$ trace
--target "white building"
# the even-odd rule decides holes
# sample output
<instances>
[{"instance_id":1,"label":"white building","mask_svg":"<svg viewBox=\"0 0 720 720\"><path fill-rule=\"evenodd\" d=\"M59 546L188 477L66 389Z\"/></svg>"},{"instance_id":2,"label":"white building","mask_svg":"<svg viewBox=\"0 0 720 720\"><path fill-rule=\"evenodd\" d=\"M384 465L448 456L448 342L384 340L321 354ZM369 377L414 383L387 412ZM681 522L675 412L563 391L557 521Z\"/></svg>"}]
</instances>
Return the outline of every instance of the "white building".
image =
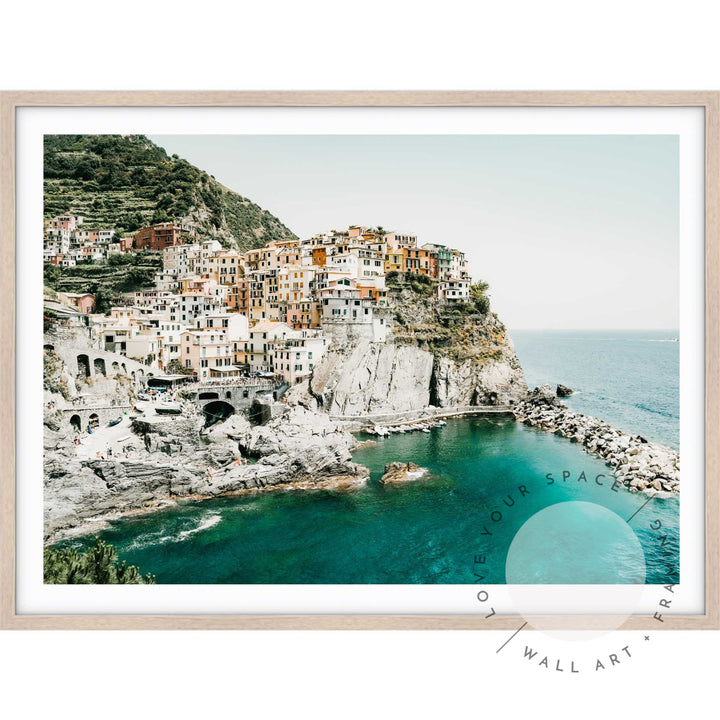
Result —
<instances>
[{"instance_id":1,"label":"white building","mask_svg":"<svg viewBox=\"0 0 720 720\"><path fill-rule=\"evenodd\" d=\"M294 330L285 323L274 321L261 321L249 330L249 339L243 343L242 350L239 354L243 356L245 365L253 372L272 372L274 368L274 343L278 341L284 341L289 338L300 337L302 333Z\"/></svg>"},{"instance_id":2,"label":"white building","mask_svg":"<svg viewBox=\"0 0 720 720\"><path fill-rule=\"evenodd\" d=\"M273 370L292 386L311 376L315 365L324 355L329 345L329 339L320 333L301 337L290 337L284 340L272 342L273 362Z\"/></svg>"},{"instance_id":3,"label":"white building","mask_svg":"<svg viewBox=\"0 0 720 720\"><path fill-rule=\"evenodd\" d=\"M230 341L245 340L249 339L249 322L246 315L239 313L219 312L210 313L196 318L194 328L202 330L220 330L224 331Z\"/></svg>"},{"instance_id":4,"label":"white building","mask_svg":"<svg viewBox=\"0 0 720 720\"><path fill-rule=\"evenodd\" d=\"M438 300L443 303L449 303L465 301L469 298L469 291L470 281L466 279L452 278L438 282Z\"/></svg>"}]
</instances>

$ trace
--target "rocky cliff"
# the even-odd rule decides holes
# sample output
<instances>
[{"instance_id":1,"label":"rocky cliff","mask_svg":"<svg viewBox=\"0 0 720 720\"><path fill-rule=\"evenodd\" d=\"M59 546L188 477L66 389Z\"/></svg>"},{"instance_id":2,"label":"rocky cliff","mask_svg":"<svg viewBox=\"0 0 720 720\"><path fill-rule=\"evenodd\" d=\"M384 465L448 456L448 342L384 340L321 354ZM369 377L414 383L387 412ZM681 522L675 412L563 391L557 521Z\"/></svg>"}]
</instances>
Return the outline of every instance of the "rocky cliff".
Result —
<instances>
[{"instance_id":1,"label":"rocky cliff","mask_svg":"<svg viewBox=\"0 0 720 720\"><path fill-rule=\"evenodd\" d=\"M363 484L370 473L367 469L352 462L350 453L355 444L353 436L337 427L327 416L296 407L287 408L283 416L261 427L254 427L242 416L234 416L208 433L202 431L204 421L201 415L189 412L184 416L142 416L133 423L131 437L124 442L129 452L102 459L79 459L69 431L50 411L45 415L44 535L46 541L52 541L75 529L85 532L100 528L104 519L129 512L153 509L163 502L183 497L206 498L225 494L272 488L345 488Z\"/></svg>"},{"instance_id":2,"label":"rocky cliff","mask_svg":"<svg viewBox=\"0 0 720 720\"><path fill-rule=\"evenodd\" d=\"M378 343L360 335L354 337L346 332L334 334L332 347L314 370L309 389L321 408L333 416L357 416L367 414L387 414L419 410L430 405L442 407L515 404L528 392L524 375L505 327L493 312L480 313L470 304L447 306L437 303L432 284L415 289L408 283L396 280L389 287L390 329L386 343Z\"/></svg>"}]
</instances>

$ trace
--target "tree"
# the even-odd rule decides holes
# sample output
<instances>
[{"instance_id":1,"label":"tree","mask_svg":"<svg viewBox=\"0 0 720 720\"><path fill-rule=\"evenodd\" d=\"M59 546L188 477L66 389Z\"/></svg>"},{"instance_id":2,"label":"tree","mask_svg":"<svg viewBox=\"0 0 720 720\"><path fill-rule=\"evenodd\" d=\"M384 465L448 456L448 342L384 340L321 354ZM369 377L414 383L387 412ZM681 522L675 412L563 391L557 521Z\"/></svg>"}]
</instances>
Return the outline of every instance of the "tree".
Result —
<instances>
[{"instance_id":1,"label":"tree","mask_svg":"<svg viewBox=\"0 0 720 720\"><path fill-rule=\"evenodd\" d=\"M44 548L44 583L49 584L155 584L155 576L147 574L143 577L136 565L127 566L126 561L118 562L114 547L96 537L95 544L83 553L72 547Z\"/></svg>"},{"instance_id":2,"label":"tree","mask_svg":"<svg viewBox=\"0 0 720 720\"><path fill-rule=\"evenodd\" d=\"M190 375L194 372L191 368L187 368L177 359L173 359L165 365L165 370L167 374L173 374Z\"/></svg>"},{"instance_id":3,"label":"tree","mask_svg":"<svg viewBox=\"0 0 720 720\"><path fill-rule=\"evenodd\" d=\"M469 286L469 297L477 312L484 315L488 313L490 309L490 300L486 293L489 288L489 284L483 281L479 281Z\"/></svg>"},{"instance_id":4,"label":"tree","mask_svg":"<svg viewBox=\"0 0 720 720\"><path fill-rule=\"evenodd\" d=\"M109 314L111 306L111 302L106 292L102 288L98 288L94 294L95 305L94 310L95 313Z\"/></svg>"},{"instance_id":5,"label":"tree","mask_svg":"<svg viewBox=\"0 0 720 720\"><path fill-rule=\"evenodd\" d=\"M54 289L57 282L62 276L62 271L60 267L56 265L47 263L44 267L44 282L49 286Z\"/></svg>"},{"instance_id":6,"label":"tree","mask_svg":"<svg viewBox=\"0 0 720 720\"><path fill-rule=\"evenodd\" d=\"M151 219L151 224L157 224L167 222L171 219L167 212L163 209L159 208L155 210Z\"/></svg>"}]
</instances>

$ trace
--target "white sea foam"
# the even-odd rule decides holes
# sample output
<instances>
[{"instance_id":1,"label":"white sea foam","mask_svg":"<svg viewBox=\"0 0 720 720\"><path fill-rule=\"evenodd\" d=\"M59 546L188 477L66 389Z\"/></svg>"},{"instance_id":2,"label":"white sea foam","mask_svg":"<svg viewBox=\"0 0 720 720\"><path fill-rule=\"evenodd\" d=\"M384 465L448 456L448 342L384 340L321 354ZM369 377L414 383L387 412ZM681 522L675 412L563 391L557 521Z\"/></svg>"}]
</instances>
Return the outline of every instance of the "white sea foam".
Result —
<instances>
[{"instance_id":1,"label":"white sea foam","mask_svg":"<svg viewBox=\"0 0 720 720\"><path fill-rule=\"evenodd\" d=\"M146 547L183 541L197 533L208 529L218 524L222 518L220 514L216 513L208 513L200 518L198 524L194 527L180 532L176 535L166 535L160 536L156 533L142 535L135 539L132 543L127 546L126 550L142 549Z\"/></svg>"},{"instance_id":2,"label":"white sea foam","mask_svg":"<svg viewBox=\"0 0 720 720\"><path fill-rule=\"evenodd\" d=\"M197 533L208 529L216 525L221 522L221 515L217 513L209 513L201 518L200 521L196 527L180 532L176 537L171 539L177 542L180 542Z\"/></svg>"}]
</instances>

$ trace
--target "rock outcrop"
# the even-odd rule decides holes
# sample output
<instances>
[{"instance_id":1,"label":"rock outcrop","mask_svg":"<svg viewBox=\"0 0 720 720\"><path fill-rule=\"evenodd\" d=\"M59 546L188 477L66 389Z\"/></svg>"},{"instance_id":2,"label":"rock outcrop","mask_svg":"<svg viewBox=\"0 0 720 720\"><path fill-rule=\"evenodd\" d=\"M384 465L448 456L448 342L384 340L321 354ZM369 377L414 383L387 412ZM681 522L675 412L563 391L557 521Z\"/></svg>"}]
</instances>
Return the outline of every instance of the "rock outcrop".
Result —
<instances>
[{"instance_id":1,"label":"rock outcrop","mask_svg":"<svg viewBox=\"0 0 720 720\"><path fill-rule=\"evenodd\" d=\"M404 463L402 462L393 462L385 465L385 471L380 480L380 484L394 484L403 483L419 479L427 473L427 469L421 467L411 462Z\"/></svg>"},{"instance_id":2,"label":"rock outcrop","mask_svg":"<svg viewBox=\"0 0 720 720\"><path fill-rule=\"evenodd\" d=\"M352 417L364 415L383 415L421 410L429 406L448 407L515 404L526 395L527 387L523 372L505 328L494 313L477 314L459 304L455 306L440 305L433 294L418 294L403 286L389 289L388 301L394 314L385 343L378 343L327 327L333 339L330 349L314 369L309 388L320 409L336 417Z\"/></svg>"},{"instance_id":3,"label":"rock outcrop","mask_svg":"<svg viewBox=\"0 0 720 720\"><path fill-rule=\"evenodd\" d=\"M561 384L557 384L556 389L556 393L557 397L567 397L573 394L574 391L570 388L566 386Z\"/></svg>"},{"instance_id":4,"label":"rock outcrop","mask_svg":"<svg viewBox=\"0 0 720 720\"><path fill-rule=\"evenodd\" d=\"M204 498L237 492L274 488L347 488L363 484L369 475L367 468L351 462L351 450L355 443L353 436L339 428L326 416L295 406L265 426L253 427L242 417L234 416L207 432L203 432L201 415L137 419L133 424L134 448L126 455L105 459L78 460L69 434L45 428L45 539L51 541L74 527L91 527L94 520L155 506L163 501L185 497Z\"/></svg>"},{"instance_id":5,"label":"rock outcrop","mask_svg":"<svg viewBox=\"0 0 720 720\"><path fill-rule=\"evenodd\" d=\"M546 385L529 392L525 400L517 404L514 410L517 420L525 424L555 433L580 444L589 452L603 459L613 470L618 479L632 492L667 493L679 493L680 485L679 472L680 468L679 453L660 444L649 442L641 436L623 433L602 420L571 411L558 399L550 386Z\"/></svg>"}]
</instances>

